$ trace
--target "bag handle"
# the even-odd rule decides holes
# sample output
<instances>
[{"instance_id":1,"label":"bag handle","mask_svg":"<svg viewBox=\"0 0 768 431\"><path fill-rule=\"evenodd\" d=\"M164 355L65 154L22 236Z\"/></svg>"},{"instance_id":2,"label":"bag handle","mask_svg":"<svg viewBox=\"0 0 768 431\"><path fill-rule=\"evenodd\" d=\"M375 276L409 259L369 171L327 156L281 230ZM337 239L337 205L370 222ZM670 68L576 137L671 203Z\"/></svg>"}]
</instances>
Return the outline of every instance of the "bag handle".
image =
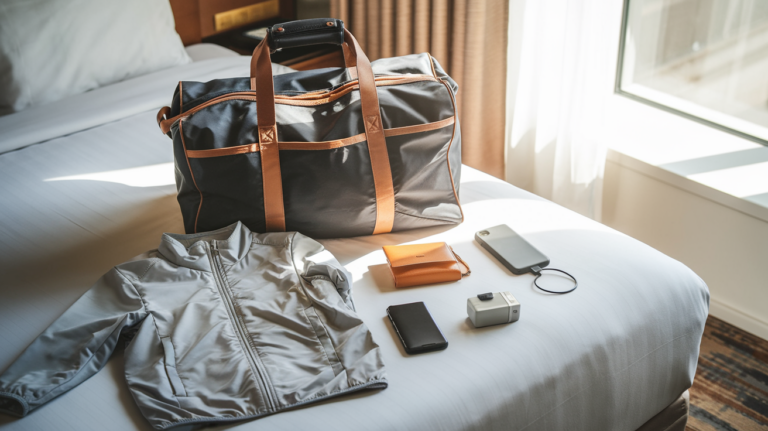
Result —
<instances>
[{"instance_id":1,"label":"bag handle","mask_svg":"<svg viewBox=\"0 0 768 431\"><path fill-rule=\"evenodd\" d=\"M345 66L349 71L352 79L357 79L355 64L350 59L349 47L344 39L345 30L343 21L339 19L327 18L318 18L295 21L273 25L269 30L266 38L272 53L283 48L292 48L322 44L333 44L342 46Z\"/></svg>"},{"instance_id":2,"label":"bag handle","mask_svg":"<svg viewBox=\"0 0 768 431\"><path fill-rule=\"evenodd\" d=\"M293 48L297 47L321 44L329 44L342 45L344 42L344 24L342 20L330 18L318 18L290 22L273 25L268 32L268 41L270 48L273 52L285 48Z\"/></svg>"},{"instance_id":3,"label":"bag handle","mask_svg":"<svg viewBox=\"0 0 768 431\"><path fill-rule=\"evenodd\" d=\"M258 134L261 161L266 227L266 231L285 231L285 217L276 121L274 85L270 57L270 34L257 46L252 55L250 77L251 89L256 91ZM355 68L359 84L362 113L375 187L377 217L373 234L390 232L393 228L395 203L392 176L382 124L376 85L370 62L356 40L349 31L343 29L343 45L348 47L345 51L345 62L348 68ZM318 41L330 40L329 33L318 33L323 37L302 36L300 40L289 38L291 47L311 44L313 40ZM289 25L299 25L305 21L282 24L284 29Z\"/></svg>"}]
</instances>

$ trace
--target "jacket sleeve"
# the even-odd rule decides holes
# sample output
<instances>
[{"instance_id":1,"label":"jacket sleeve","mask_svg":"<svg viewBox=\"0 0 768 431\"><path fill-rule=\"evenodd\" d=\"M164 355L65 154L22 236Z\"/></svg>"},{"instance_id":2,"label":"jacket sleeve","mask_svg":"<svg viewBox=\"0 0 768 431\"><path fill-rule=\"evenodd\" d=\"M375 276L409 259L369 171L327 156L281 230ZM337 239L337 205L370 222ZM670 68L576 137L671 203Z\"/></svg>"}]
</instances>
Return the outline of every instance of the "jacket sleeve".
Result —
<instances>
[{"instance_id":1,"label":"jacket sleeve","mask_svg":"<svg viewBox=\"0 0 768 431\"><path fill-rule=\"evenodd\" d=\"M321 279L331 282L335 287L347 307L354 311L355 307L352 298L352 279L350 275L331 253L324 248L321 244L314 240L299 233L295 233L292 242L292 253L295 266L301 277L309 280L316 279Z\"/></svg>"},{"instance_id":2,"label":"jacket sleeve","mask_svg":"<svg viewBox=\"0 0 768 431\"><path fill-rule=\"evenodd\" d=\"M0 411L23 417L34 409L78 385L93 375L104 366L113 351L122 330L137 323L145 317L146 313L143 303L134 286L114 267L99 280L25 350L8 369L0 375Z\"/></svg>"}]
</instances>

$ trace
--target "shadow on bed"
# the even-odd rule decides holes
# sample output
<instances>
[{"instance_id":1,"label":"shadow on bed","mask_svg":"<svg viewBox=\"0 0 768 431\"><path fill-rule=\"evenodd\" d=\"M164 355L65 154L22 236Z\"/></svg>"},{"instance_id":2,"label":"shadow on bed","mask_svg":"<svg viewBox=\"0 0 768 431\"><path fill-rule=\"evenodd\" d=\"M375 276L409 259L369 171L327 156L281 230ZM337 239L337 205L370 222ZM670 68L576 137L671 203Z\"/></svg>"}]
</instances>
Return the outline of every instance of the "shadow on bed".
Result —
<instances>
[{"instance_id":1,"label":"shadow on bed","mask_svg":"<svg viewBox=\"0 0 768 431\"><path fill-rule=\"evenodd\" d=\"M518 188L510 187L509 184L501 181L472 181L462 182L460 188L460 199L462 205L467 205L471 203L485 200L508 199L522 199L541 200L542 198Z\"/></svg>"},{"instance_id":2,"label":"shadow on bed","mask_svg":"<svg viewBox=\"0 0 768 431\"><path fill-rule=\"evenodd\" d=\"M46 227L66 232L80 231L72 242L73 235L67 235L67 241L56 238L26 238L38 244L35 248L27 247L3 258L4 286L10 287L3 292L14 296L14 292L37 299L39 295L55 294L69 288L85 291L94 283L99 276L111 268L159 245L162 233L166 231L183 231L175 196L169 195L146 201L144 205L117 209L120 217L107 223L92 223L106 229L89 230L81 227L79 223L62 214L56 218L50 217ZM98 214L105 218L110 214ZM129 213L131 217L125 217L125 213Z\"/></svg>"},{"instance_id":3,"label":"shadow on bed","mask_svg":"<svg viewBox=\"0 0 768 431\"><path fill-rule=\"evenodd\" d=\"M372 282L376 285L380 292L384 293L389 292L393 292L397 290L394 283L388 264L380 264L368 266L368 275L372 278Z\"/></svg>"},{"instance_id":4,"label":"shadow on bed","mask_svg":"<svg viewBox=\"0 0 768 431\"><path fill-rule=\"evenodd\" d=\"M386 234L370 236L340 239L327 239L317 240L321 243L331 252L342 265L346 265L364 256L376 251L381 251L382 247L386 245L392 245L423 240L455 228L458 225L444 225L427 228L417 229Z\"/></svg>"},{"instance_id":5,"label":"shadow on bed","mask_svg":"<svg viewBox=\"0 0 768 431\"><path fill-rule=\"evenodd\" d=\"M0 231L0 241L3 245L0 255L1 292L3 298L0 311L4 316L3 325L14 324L15 334L2 337L3 348L0 353L0 370L5 369L26 346L112 267L158 246L162 232L182 231L180 214L173 194L158 192L159 196L141 201L126 199L126 204L119 207L107 206L99 211L88 209L79 211L78 217L68 214L60 205L52 204L49 211L43 214L33 212L24 220L14 217L5 217L4 226L19 226L18 230ZM130 187L110 183L108 191L117 195L130 196ZM77 193L87 192L89 187L75 187ZM73 185L82 181L68 182Z\"/></svg>"},{"instance_id":6,"label":"shadow on bed","mask_svg":"<svg viewBox=\"0 0 768 431\"><path fill-rule=\"evenodd\" d=\"M132 396L125 377L124 355L125 347L124 338L121 338L116 348L104 369L100 372L103 372L108 369L111 376L116 383L117 395L127 414L136 430L145 430L149 431L154 429L144 417ZM183 427L179 427L174 429L179 431Z\"/></svg>"}]
</instances>

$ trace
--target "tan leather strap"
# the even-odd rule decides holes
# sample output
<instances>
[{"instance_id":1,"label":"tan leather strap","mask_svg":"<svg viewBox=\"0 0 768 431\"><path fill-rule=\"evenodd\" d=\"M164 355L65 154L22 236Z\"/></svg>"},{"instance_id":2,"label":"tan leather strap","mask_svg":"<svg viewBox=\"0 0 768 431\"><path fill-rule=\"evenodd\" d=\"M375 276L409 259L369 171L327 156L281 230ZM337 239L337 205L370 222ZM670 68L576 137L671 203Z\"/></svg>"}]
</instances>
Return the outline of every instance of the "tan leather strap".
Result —
<instances>
[{"instance_id":1,"label":"tan leather strap","mask_svg":"<svg viewBox=\"0 0 768 431\"><path fill-rule=\"evenodd\" d=\"M259 127L259 144L261 157L266 227L267 232L281 232L286 231L283 199L282 180L279 155L279 149L277 139L277 129L274 124L270 127Z\"/></svg>"},{"instance_id":2,"label":"tan leather strap","mask_svg":"<svg viewBox=\"0 0 768 431\"><path fill-rule=\"evenodd\" d=\"M354 80L358 78L356 66L356 59L350 52L349 46L346 42L341 45L342 47L343 54L345 61L345 65L350 76L350 79Z\"/></svg>"},{"instance_id":3,"label":"tan leather strap","mask_svg":"<svg viewBox=\"0 0 768 431\"><path fill-rule=\"evenodd\" d=\"M358 76L360 91L362 111L372 168L377 204L377 217L373 234L390 232L393 226L395 204L392 176L382 124L374 76L370 62L351 33L345 30L345 64L354 66ZM257 112L262 166L262 178L264 186L264 201L267 230L285 230L283 195L279 163L279 153L277 145L272 145L273 151L265 150L263 138L270 138L263 133L273 132L273 140L266 144L277 144L277 136L274 87L269 48L265 38L254 50L251 63L251 89L256 91Z\"/></svg>"},{"instance_id":4,"label":"tan leather strap","mask_svg":"<svg viewBox=\"0 0 768 431\"><path fill-rule=\"evenodd\" d=\"M258 134L261 157L264 209L267 232L286 231L281 172L275 111L274 88L269 48L266 37L254 50L251 65L251 88L257 90L257 100Z\"/></svg>"},{"instance_id":5,"label":"tan leather strap","mask_svg":"<svg viewBox=\"0 0 768 431\"><path fill-rule=\"evenodd\" d=\"M391 170L380 112L377 91L373 72L369 60L354 37L345 29L345 41L350 47L350 52L356 54L358 79L359 83L363 118L368 145L375 188L377 208L377 216L373 234L387 233L391 231L393 227L395 206L394 190Z\"/></svg>"},{"instance_id":6,"label":"tan leather strap","mask_svg":"<svg viewBox=\"0 0 768 431\"><path fill-rule=\"evenodd\" d=\"M456 259L460 269L462 277L466 276L471 274L471 271L469 267L452 248L453 247L449 247L452 253Z\"/></svg>"},{"instance_id":7,"label":"tan leather strap","mask_svg":"<svg viewBox=\"0 0 768 431\"><path fill-rule=\"evenodd\" d=\"M156 121L157 119L158 126L160 126L163 131L163 133L168 133L169 129L167 130L163 129L161 122L165 119L170 115L171 110L168 106L163 106L158 112L156 116Z\"/></svg>"}]
</instances>

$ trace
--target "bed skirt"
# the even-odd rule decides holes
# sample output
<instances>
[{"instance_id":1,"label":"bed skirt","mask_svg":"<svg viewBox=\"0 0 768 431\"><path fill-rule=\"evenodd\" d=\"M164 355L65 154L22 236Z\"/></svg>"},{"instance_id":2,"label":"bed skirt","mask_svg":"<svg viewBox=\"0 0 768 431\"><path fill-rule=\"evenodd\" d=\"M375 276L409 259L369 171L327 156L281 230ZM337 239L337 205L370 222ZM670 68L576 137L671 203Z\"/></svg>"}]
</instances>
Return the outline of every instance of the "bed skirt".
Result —
<instances>
[{"instance_id":1,"label":"bed skirt","mask_svg":"<svg viewBox=\"0 0 768 431\"><path fill-rule=\"evenodd\" d=\"M667 407L640 427L637 431L685 431L689 409L689 393L687 389L683 394L674 401Z\"/></svg>"}]
</instances>

